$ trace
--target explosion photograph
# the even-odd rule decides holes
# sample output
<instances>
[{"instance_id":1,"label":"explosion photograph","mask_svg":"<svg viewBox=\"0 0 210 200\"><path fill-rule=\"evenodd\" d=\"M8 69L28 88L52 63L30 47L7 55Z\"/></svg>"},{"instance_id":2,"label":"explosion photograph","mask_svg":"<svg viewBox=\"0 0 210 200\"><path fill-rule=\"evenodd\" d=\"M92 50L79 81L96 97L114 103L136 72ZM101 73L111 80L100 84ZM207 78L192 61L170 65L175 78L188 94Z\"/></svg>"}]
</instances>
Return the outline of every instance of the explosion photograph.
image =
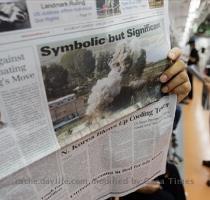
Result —
<instances>
[{"instance_id":1,"label":"explosion photograph","mask_svg":"<svg viewBox=\"0 0 210 200\"><path fill-rule=\"evenodd\" d=\"M66 41L58 43L43 45L40 48L41 65L43 79L47 96L48 104L54 129L59 140L65 140L66 136L73 135L77 133L93 132L104 126L113 122L151 103L160 99L163 95L160 91L161 85L159 79L162 72L169 66L164 39L161 34L143 39L144 41L137 38L133 38L128 40L124 40L114 43L105 44L104 40L100 39L102 46L90 46L86 49L80 45L88 45L87 41L80 42L76 40L70 43ZM153 53L153 49L162 46L163 51L160 50L159 55ZM145 46L150 42L152 45ZM96 36L98 39L103 37Z\"/></svg>"}]
</instances>

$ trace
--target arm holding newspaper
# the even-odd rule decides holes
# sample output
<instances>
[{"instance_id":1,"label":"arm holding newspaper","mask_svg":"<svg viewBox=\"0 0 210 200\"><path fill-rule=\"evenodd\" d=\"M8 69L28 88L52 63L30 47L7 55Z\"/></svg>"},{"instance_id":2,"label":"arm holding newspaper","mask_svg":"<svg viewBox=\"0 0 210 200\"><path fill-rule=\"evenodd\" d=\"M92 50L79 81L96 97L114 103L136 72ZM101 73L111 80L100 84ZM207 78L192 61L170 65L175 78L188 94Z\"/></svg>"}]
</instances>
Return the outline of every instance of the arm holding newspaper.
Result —
<instances>
[{"instance_id":1,"label":"arm holding newspaper","mask_svg":"<svg viewBox=\"0 0 210 200\"><path fill-rule=\"evenodd\" d=\"M191 87L187 73L185 64L181 61L179 59L180 55L181 57L181 52L178 48L174 48L169 52L168 57L172 60L174 64L161 75L160 80L164 85L162 89L162 92L167 93L172 93L177 94L178 99L178 103L179 102L185 98L188 94L191 89ZM162 188L160 182L156 181L152 181L143 187L138 190L137 189L137 193L146 194L153 194L158 191L162 190Z\"/></svg>"},{"instance_id":2,"label":"arm holding newspaper","mask_svg":"<svg viewBox=\"0 0 210 200\"><path fill-rule=\"evenodd\" d=\"M181 50L177 48L174 48L169 52L168 56L174 63L171 67L164 72L160 78L160 81L165 84L162 89L162 92L167 93L172 93L177 95L178 101L179 102L181 101L187 96L191 89L191 85L186 71L186 67L184 63L185 62L180 61L179 58L181 55ZM159 190L161 190L161 186L159 182L154 182L148 184L144 187L137 191L143 193L147 194L151 194ZM209 81L209 90L210 88L210 78L208 77L207 77Z\"/></svg>"},{"instance_id":3,"label":"arm holding newspaper","mask_svg":"<svg viewBox=\"0 0 210 200\"><path fill-rule=\"evenodd\" d=\"M181 55L181 50L177 48L173 48L169 53L168 56L174 63L171 67L164 72L160 78L160 81L165 84L162 89L163 94L164 93L167 93L176 94L178 99L178 102L180 102L187 96L191 89L191 85L186 71L186 66L179 58Z\"/></svg>"}]
</instances>

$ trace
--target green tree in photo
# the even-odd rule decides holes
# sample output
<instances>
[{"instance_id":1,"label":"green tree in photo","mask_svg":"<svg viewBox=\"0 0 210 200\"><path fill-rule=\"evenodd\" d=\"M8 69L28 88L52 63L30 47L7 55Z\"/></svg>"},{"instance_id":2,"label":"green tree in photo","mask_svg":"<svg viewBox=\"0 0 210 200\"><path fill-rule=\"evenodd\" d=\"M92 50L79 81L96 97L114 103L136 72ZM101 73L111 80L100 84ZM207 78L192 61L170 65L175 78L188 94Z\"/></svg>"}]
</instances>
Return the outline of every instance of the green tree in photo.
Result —
<instances>
[{"instance_id":1,"label":"green tree in photo","mask_svg":"<svg viewBox=\"0 0 210 200\"><path fill-rule=\"evenodd\" d=\"M110 70L109 62L111 61L112 57L112 56L111 52L105 51L107 52L102 52L98 55L96 59L97 59L95 71L95 76L97 79L104 78L102 77L107 76L111 69Z\"/></svg>"},{"instance_id":2,"label":"green tree in photo","mask_svg":"<svg viewBox=\"0 0 210 200\"><path fill-rule=\"evenodd\" d=\"M64 67L69 73L70 77L71 77L77 81L77 85L80 85L89 79L93 78L94 74L95 66L95 59L93 54L92 51L84 49L79 49L81 50L77 50L70 52L66 53L63 57L62 56L61 63Z\"/></svg>"},{"instance_id":3,"label":"green tree in photo","mask_svg":"<svg viewBox=\"0 0 210 200\"><path fill-rule=\"evenodd\" d=\"M66 95L70 93L71 91L71 82L69 82L68 77L68 71L65 69L60 65L54 63L49 66L50 67L43 66L42 69L43 77L45 85L47 95L48 99L53 99L61 97Z\"/></svg>"}]
</instances>

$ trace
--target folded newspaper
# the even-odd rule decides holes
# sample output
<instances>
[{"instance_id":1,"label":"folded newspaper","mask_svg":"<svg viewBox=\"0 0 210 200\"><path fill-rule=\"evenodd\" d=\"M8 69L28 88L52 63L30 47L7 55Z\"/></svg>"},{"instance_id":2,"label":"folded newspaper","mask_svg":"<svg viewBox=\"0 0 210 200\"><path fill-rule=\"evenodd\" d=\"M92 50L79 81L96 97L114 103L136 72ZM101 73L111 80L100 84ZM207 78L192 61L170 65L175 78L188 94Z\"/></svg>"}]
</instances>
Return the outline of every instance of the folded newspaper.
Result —
<instances>
[{"instance_id":1,"label":"folded newspaper","mask_svg":"<svg viewBox=\"0 0 210 200\"><path fill-rule=\"evenodd\" d=\"M2 0L0 4L0 150L0 200L103 200L113 196L118 197L134 191L164 172L176 104L176 96L163 96L160 91L161 86L158 80L161 74L169 65L167 54L170 48L168 17L168 0L12 0Z\"/></svg>"}]
</instances>

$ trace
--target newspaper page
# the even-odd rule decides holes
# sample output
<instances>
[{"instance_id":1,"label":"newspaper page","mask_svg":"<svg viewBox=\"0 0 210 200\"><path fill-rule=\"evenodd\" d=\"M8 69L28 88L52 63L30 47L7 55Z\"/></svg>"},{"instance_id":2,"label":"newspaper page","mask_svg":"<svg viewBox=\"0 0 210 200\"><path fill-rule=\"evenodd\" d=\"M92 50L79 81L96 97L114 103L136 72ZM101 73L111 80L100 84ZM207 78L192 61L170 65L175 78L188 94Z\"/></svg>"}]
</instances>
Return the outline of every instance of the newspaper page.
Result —
<instances>
[{"instance_id":1,"label":"newspaper page","mask_svg":"<svg viewBox=\"0 0 210 200\"><path fill-rule=\"evenodd\" d=\"M166 160L173 122L176 99L172 96L162 98L158 103L154 103L148 106L118 120L113 123L102 128L64 147L60 150L42 159L4 179L0 183L0 197L4 200L14 199L45 200L65 200L69 199L84 200L94 200L98 199L103 200L113 196L122 196L134 191L165 172Z\"/></svg>"},{"instance_id":2,"label":"newspaper page","mask_svg":"<svg viewBox=\"0 0 210 200\"><path fill-rule=\"evenodd\" d=\"M161 73L171 64L167 59L167 54L170 48L168 25L168 0L25 0L1 0L0 5L0 137L0 196L3 200L24 199L38 199L42 200L53 199L105 199L111 196L117 196L131 192L158 175L164 172L164 167L173 119L175 104L175 97L163 97L160 91L161 86L159 80ZM101 181L112 179L110 184L97 184ZM115 184L120 182L128 177L127 184ZM133 177L139 177L139 179L133 183ZM46 179L47 183L39 182Z\"/></svg>"}]
</instances>

